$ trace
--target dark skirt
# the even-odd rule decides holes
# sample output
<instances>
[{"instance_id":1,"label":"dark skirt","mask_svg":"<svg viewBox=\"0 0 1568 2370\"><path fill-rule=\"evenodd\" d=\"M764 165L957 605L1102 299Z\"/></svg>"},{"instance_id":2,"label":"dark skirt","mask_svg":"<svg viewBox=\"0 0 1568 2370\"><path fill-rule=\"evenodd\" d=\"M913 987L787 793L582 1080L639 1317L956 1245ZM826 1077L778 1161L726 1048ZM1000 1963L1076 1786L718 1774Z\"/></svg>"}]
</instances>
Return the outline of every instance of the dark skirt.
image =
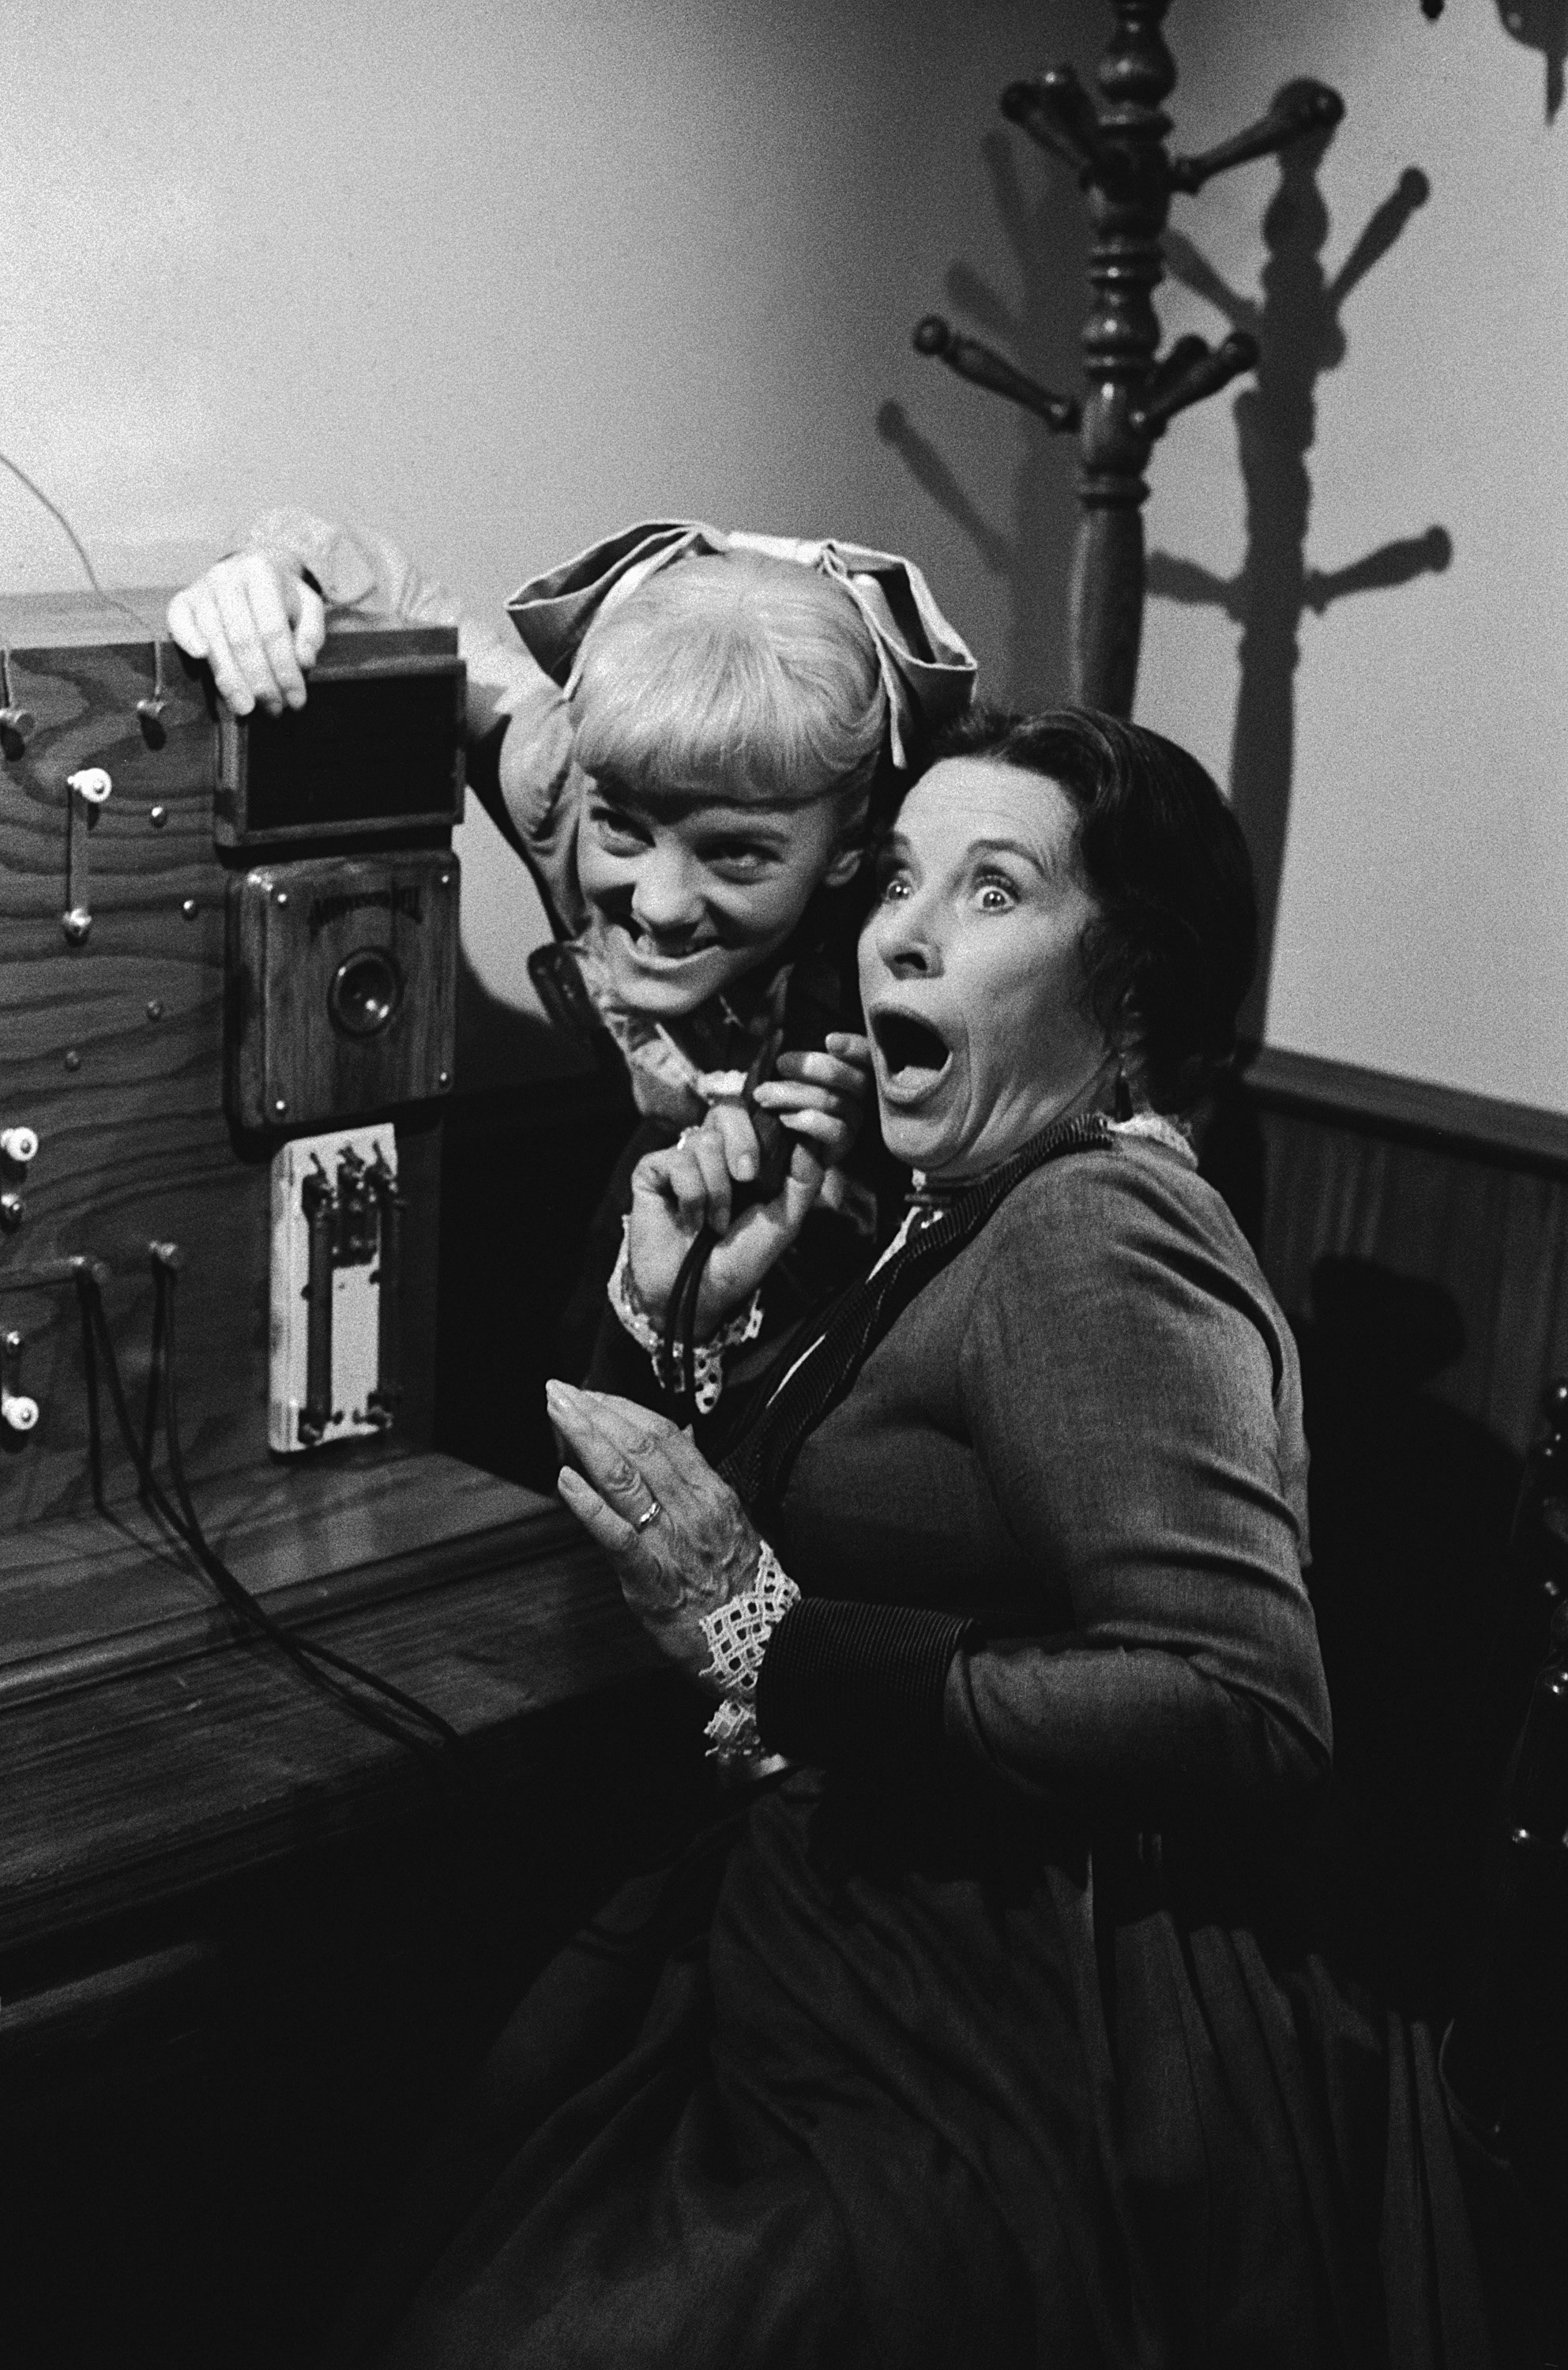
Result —
<instances>
[{"instance_id":1,"label":"dark skirt","mask_svg":"<svg viewBox=\"0 0 1568 2370\"><path fill-rule=\"evenodd\" d=\"M1035 1816L995 1805L893 1801L800 1772L714 1830L673 1871L629 1885L545 1973L502 2034L469 2104L402 2217L334 2356L395 2369L812 2370L1089 2365L1371 2365L1431 2370L1490 2364L1479 2285L1429 2033L1358 1998L1302 1945L1271 1872L1264 1915L1255 1875L1195 1868L1147 1837L1043 1847Z\"/></svg>"}]
</instances>

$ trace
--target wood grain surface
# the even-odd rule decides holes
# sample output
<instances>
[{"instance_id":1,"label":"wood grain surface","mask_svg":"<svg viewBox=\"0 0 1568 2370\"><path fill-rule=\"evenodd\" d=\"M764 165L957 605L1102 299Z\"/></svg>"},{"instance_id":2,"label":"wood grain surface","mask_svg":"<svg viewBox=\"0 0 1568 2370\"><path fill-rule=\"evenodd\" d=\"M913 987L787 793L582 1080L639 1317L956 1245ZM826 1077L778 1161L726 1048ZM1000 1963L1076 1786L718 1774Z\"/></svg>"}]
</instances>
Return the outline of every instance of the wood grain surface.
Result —
<instances>
[{"instance_id":1,"label":"wood grain surface","mask_svg":"<svg viewBox=\"0 0 1568 2370\"><path fill-rule=\"evenodd\" d=\"M260 1645L120 1673L107 1684L6 1706L0 1725L0 1953L89 1935L113 1922L277 1865L408 1829L438 1808L427 1773L403 1747L357 1722ZM662 1657L626 1609L611 1573L582 1536L555 1524L520 1542L492 1568L310 1618L308 1630L432 1705L492 1764L534 1715L662 1667ZM541 1858L559 1811L545 1795L534 1810Z\"/></svg>"},{"instance_id":2,"label":"wood grain surface","mask_svg":"<svg viewBox=\"0 0 1568 2370\"><path fill-rule=\"evenodd\" d=\"M437 1098L451 1089L454 1062L459 867L449 850L407 849L367 857L318 855L289 862L259 861L229 883L229 960L239 988L229 1033L231 1114L247 1129L263 1130L286 1112L289 1125L336 1128L388 1107ZM374 949L384 958L398 1000L387 1022L372 1035L352 1037L331 1024L329 1007L335 975L351 959Z\"/></svg>"},{"instance_id":3,"label":"wood grain surface","mask_svg":"<svg viewBox=\"0 0 1568 2370\"><path fill-rule=\"evenodd\" d=\"M350 1445L330 1457L229 1475L199 1486L197 1509L206 1539L241 1582L276 1616L291 1623L326 1611L341 1612L383 1597L447 1585L472 1572L509 1565L575 1539L575 1528L557 1502L438 1453L386 1453L375 1443ZM133 1501L116 1508L109 1521L95 1513L40 1523L0 1539L0 1707L101 1683L119 1672L222 1651L236 1642L236 1625L187 1549L156 1516Z\"/></svg>"}]
</instances>

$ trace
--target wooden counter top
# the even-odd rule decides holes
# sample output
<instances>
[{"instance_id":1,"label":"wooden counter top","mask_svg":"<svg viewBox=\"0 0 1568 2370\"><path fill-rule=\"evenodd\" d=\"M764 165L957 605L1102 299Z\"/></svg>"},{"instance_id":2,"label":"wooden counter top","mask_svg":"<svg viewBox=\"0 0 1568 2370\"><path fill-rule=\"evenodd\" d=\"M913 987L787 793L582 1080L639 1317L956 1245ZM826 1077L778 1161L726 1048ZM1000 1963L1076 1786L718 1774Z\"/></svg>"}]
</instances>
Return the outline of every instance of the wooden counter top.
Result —
<instances>
[{"instance_id":1,"label":"wooden counter top","mask_svg":"<svg viewBox=\"0 0 1568 2370\"><path fill-rule=\"evenodd\" d=\"M63 1939L240 1874L428 1819L433 1782L412 1753L358 1721L265 1643L242 1639L180 1549L134 1508L34 1528L6 1544L0 1583L0 1956ZM663 1666L661 1657L625 1609L612 1574L570 1518L549 1501L433 1454L370 1465L253 1475L202 1495L212 1541L277 1615L422 1699L473 1745L476 1768L502 1786L509 1752L532 1716Z\"/></svg>"}]
</instances>

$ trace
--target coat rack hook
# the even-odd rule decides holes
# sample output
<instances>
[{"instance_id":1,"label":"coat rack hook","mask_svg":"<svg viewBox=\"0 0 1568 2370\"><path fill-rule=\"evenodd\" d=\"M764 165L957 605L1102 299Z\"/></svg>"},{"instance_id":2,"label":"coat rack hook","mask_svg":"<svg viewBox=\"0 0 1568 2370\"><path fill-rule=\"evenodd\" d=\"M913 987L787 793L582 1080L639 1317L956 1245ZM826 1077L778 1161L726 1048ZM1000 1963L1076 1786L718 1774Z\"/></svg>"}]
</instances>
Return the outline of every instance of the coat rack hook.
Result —
<instances>
[{"instance_id":1,"label":"coat rack hook","mask_svg":"<svg viewBox=\"0 0 1568 2370\"><path fill-rule=\"evenodd\" d=\"M1054 432L1077 429L1082 410L1078 401L1058 396L1042 387L984 342L956 334L942 316L931 315L922 319L914 331L912 340L916 352L943 360L958 375L1003 396L1043 419Z\"/></svg>"},{"instance_id":2,"label":"coat rack hook","mask_svg":"<svg viewBox=\"0 0 1568 2370\"><path fill-rule=\"evenodd\" d=\"M1120 717L1132 713L1146 583L1142 508L1149 490L1144 476L1155 443L1176 415L1258 364L1258 341L1238 331L1212 351L1202 338L1183 337L1159 358L1159 324L1151 300L1163 274L1162 239L1173 191L1194 191L1214 175L1314 134L1326 139L1345 113L1342 97L1325 84L1303 79L1282 91L1266 117L1197 157L1172 157L1164 106L1176 84L1176 66L1161 30L1170 0L1109 0L1114 24L1097 73L1101 109L1067 65L1009 85L1000 98L1001 113L1038 145L1076 167L1090 221L1090 309L1081 338L1086 391L1081 401L1053 395L986 344L958 335L940 315L928 316L913 333L916 350L1079 438L1078 524L1070 581L1073 698Z\"/></svg>"}]
</instances>

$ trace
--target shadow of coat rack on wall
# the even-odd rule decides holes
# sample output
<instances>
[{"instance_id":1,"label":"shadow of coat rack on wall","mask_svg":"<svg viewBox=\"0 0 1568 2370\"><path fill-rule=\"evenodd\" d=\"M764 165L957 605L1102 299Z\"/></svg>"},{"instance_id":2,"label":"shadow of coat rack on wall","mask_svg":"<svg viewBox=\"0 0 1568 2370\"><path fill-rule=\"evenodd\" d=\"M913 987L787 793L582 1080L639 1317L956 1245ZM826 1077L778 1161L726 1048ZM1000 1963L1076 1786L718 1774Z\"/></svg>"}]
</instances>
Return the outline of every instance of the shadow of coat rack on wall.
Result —
<instances>
[{"instance_id":1,"label":"shadow of coat rack on wall","mask_svg":"<svg viewBox=\"0 0 1568 2370\"><path fill-rule=\"evenodd\" d=\"M956 333L942 316L927 316L914 330L915 349L1041 417L1055 432L1077 431L1078 517L1070 582L1071 696L1076 703L1130 717L1135 696L1145 591L1144 505L1149 456L1171 419L1258 363L1259 346L1250 334L1235 331L1214 349L1196 334L1179 337L1162 356L1152 295L1163 274L1161 241L1173 195L1194 193L1217 173L1278 152L1299 138L1332 128L1343 117L1343 100L1327 85L1304 80L1288 86L1261 121L1197 156L1171 154L1164 103L1176 86L1177 69L1161 30L1170 0L1110 0L1115 26L1098 68L1099 109L1069 64L1009 86L1000 98L1002 113L1037 144L1077 168L1091 222L1090 309L1081 336L1086 389L1081 398L1053 394L982 341Z\"/></svg>"}]
</instances>

